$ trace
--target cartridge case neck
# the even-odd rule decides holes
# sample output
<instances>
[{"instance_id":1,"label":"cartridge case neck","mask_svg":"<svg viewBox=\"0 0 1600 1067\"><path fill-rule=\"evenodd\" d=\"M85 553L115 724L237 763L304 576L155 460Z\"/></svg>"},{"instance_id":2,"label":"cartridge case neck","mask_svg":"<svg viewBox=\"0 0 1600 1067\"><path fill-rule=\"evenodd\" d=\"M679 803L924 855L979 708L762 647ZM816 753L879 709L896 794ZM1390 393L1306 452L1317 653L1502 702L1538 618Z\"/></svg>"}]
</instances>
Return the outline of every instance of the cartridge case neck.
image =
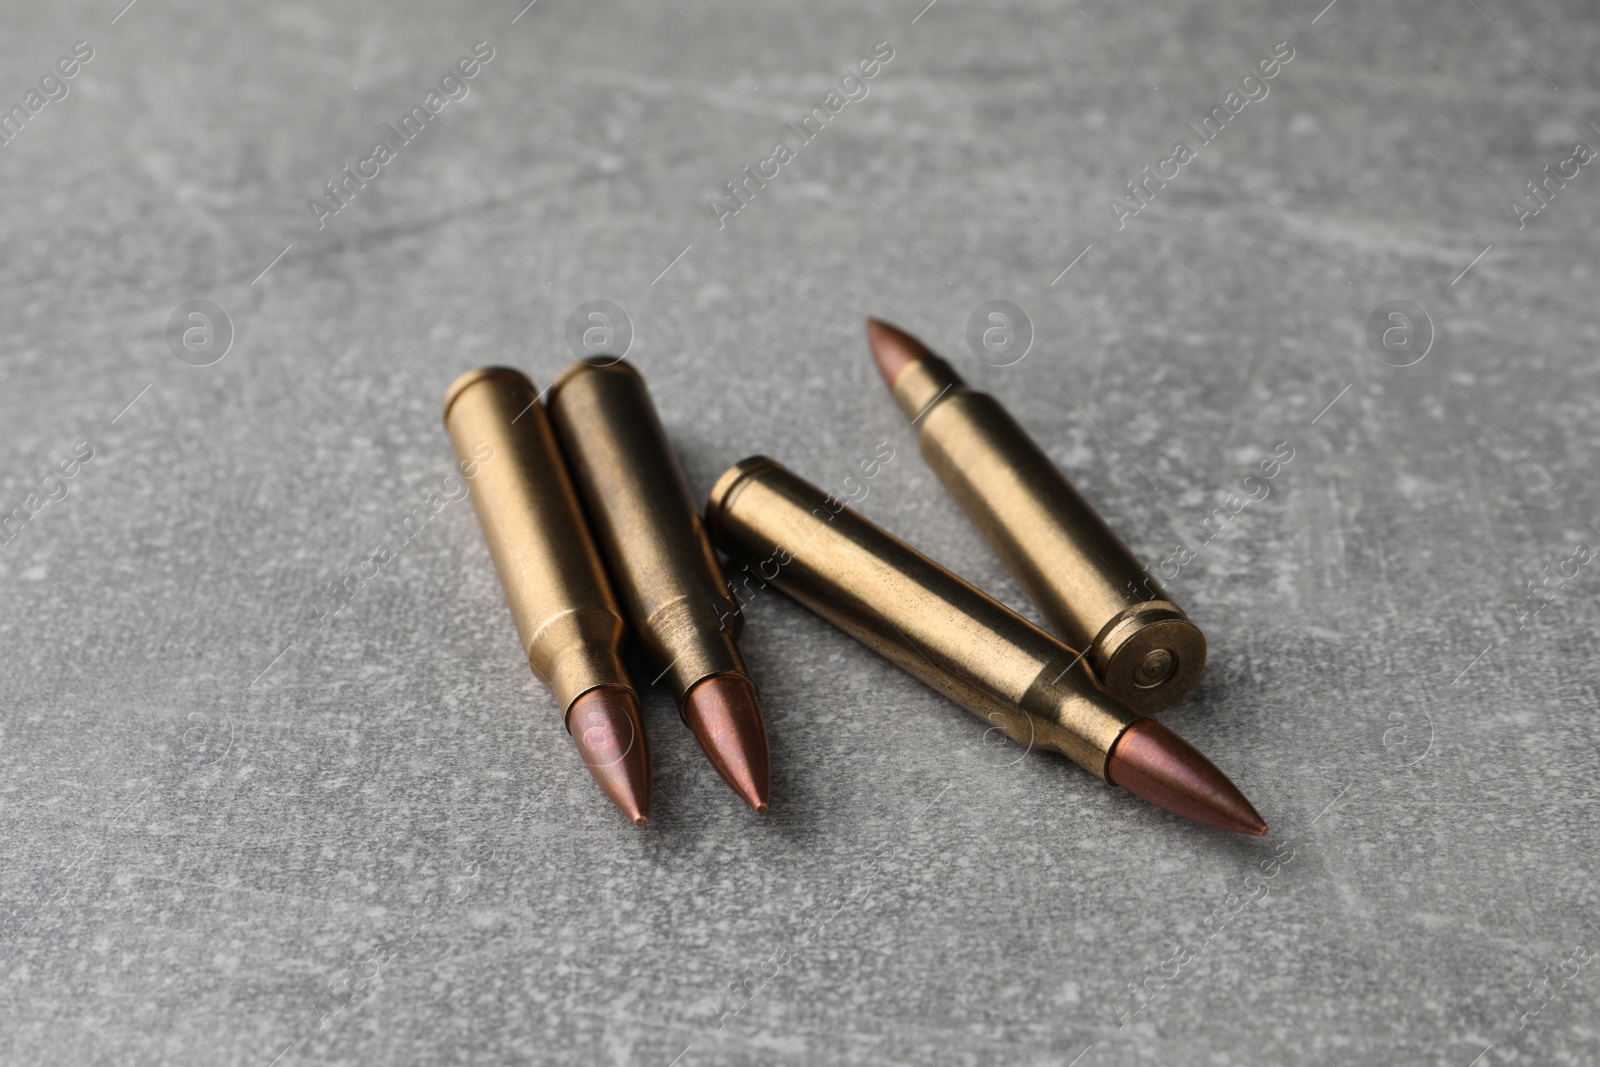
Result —
<instances>
[{"instance_id":1,"label":"cartridge case neck","mask_svg":"<svg viewBox=\"0 0 1600 1067\"><path fill-rule=\"evenodd\" d=\"M953 394L966 391L966 383L951 365L938 356L929 353L909 364L897 377L892 388L892 395L901 412L916 426L934 406Z\"/></svg>"}]
</instances>

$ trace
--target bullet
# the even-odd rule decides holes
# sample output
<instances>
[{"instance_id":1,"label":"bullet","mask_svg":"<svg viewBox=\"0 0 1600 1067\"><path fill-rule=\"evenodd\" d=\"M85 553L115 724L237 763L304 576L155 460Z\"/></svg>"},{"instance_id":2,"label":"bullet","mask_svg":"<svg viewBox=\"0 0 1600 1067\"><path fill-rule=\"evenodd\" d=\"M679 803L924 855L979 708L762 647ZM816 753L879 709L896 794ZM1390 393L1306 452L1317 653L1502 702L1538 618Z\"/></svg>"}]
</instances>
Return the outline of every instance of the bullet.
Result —
<instances>
[{"instance_id":1,"label":"bullet","mask_svg":"<svg viewBox=\"0 0 1600 1067\"><path fill-rule=\"evenodd\" d=\"M1077 652L771 459L757 456L740 462L720 476L708 499L707 520L714 542L760 577L1024 746L1059 752L1098 776L1168 810L1198 822L1252 835L1265 834L1267 825L1239 790L1203 755L1158 722L1126 708L1099 689Z\"/></svg>"},{"instance_id":2,"label":"bullet","mask_svg":"<svg viewBox=\"0 0 1600 1067\"><path fill-rule=\"evenodd\" d=\"M681 717L718 773L741 798L759 813L768 808L770 771L768 744L755 689L737 644L742 621L680 467L643 380L635 368L610 356L571 364L554 381L545 400L549 415L603 558L652 676L664 680L677 699Z\"/></svg>"},{"instance_id":3,"label":"bullet","mask_svg":"<svg viewBox=\"0 0 1600 1067\"><path fill-rule=\"evenodd\" d=\"M1065 643L1087 651L1087 661L1103 688L1132 709L1153 712L1175 703L1199 678L1206 659L1206 639L1034 441L993 397L971 390L951 366L905 332L876 320L867 320L867 334L874 359L899 408L914 425L925 460Z\"/></svg>"},{"instance_id":4,"label":"bullet","mask_svg":"<svg viewBox=\"0 0 1600 1067\"><path fill-rule=\"evenodd\" d=\"M444 397L444 420L455 452L463 467L478 459L471 497L532 672L554 692L568 730L592 776L617 807L637 826L647 822L650 790L647 747L636 694L622 659L624 623L533 382L517 370L503 367L484 367L464 373L451 384Z\"/></svg>"}]
</instances>

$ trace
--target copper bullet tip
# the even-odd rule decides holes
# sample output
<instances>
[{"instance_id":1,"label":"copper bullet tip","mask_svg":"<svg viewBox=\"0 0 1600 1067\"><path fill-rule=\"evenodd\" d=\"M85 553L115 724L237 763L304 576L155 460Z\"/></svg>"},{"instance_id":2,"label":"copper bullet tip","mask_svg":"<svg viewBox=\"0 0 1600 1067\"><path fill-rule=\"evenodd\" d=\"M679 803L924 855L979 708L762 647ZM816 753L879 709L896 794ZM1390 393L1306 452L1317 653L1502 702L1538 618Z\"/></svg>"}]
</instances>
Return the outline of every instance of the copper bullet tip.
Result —
<instances>
[{"instance_id":1,"label":"copper bullet tip","mask_svg":"<svg viewBox=\"0 0 1600 1067\"><path fill-rule=\"evenodd\" d=\"M866 326L869 346L880 373L888 386L892 389L896 380L903 371L913 363L932 354L926 346L914 337L895 327L876 319L868 318Z\"/></svg>"},{"instance_id":2,"label":"copper bullet tip","mask_svg":"<svg viewBox=\"0 0 1600 1067\"><path fill-rule=\"evenodd\" d=\"M723 673L705 678L691 688L684 702L682 716L715 769L727 784L758 813L767 812L770 786L770 767L768 743L753 684L743 674Z\"/></svg>"},{"instance_id":3,"label":"copper bullet tip","mask_svg":"<svg viewBox=\"0 0 1600 1067\"><path fill-rule=\"evenodd\" d=\"M1143 799L1196 822L1255 836L1266 835L1268 827L1257 811L1233 783L1200 752L1153 718L1144 717L1131 724L1112 746L1106 769L1108 779Z\"/></svg>"},{"instance_id":4,"label":"copper bullet tip","mask_svg":"<svg viewBox=\"0 0 1600 1067\"><path fill-rule=\"evenodd\" d=\"M650 787L647 747L637 697L632 691L618 686L605 685L590 689L572 702L567 715L567 727L582 758L596 782L617 807L637 826L645 825L648 818Z\"/></svg>"}]
</instances>

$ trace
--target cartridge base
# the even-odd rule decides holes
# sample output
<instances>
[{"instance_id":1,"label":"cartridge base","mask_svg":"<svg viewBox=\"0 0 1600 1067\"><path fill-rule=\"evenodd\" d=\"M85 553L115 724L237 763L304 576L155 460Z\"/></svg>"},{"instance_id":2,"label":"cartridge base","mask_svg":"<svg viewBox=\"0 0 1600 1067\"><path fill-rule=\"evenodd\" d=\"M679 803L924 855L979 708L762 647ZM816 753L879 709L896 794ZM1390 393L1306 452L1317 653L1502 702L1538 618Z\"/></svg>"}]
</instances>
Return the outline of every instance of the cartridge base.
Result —
<instances>
[{"instance_id":1,"label":"cartridge base","mask_svg":"<svg viewBox=\"0 0 1600 1067\"><path fill-rule=\"evenodd\" d=\"M1093 641L1088 659L1104 691L1131 709L1148 712L1158 711L1177 701L1195 684L1203 670L1208 652L1204 635L1178 607L1168 601L1146 601L1132 606L1116 615Z\"/></svg>"}]
</instances>

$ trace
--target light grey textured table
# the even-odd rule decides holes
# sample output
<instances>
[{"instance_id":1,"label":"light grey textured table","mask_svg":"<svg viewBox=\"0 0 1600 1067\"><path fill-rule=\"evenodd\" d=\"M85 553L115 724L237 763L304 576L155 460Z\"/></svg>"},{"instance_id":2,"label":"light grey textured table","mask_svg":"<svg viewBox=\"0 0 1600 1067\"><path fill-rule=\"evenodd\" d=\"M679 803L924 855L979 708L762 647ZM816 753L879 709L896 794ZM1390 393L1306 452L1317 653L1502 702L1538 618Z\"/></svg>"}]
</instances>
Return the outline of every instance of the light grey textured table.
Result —
<instances>
[{"instance_id":1,"label":"light grey textured table","mask_svg":"<svg viewBox=\"0 0 1600 1067\"><path fill-rule=\"evenodd\" d=\"M0 550L0 909L0 1058L8 1063L351 1064L1577 1064L1600 1060L1596 847L1596 565L1578 565L1596 531L1596 167L1566 164L1579 141L1600 146L1600 21L1586 5L1194 2L1180 6L895 4L565 3L200 5L106 2L11 6L0 41L0 105L25 109L1 149L4 320L0 511L23 510ZM568 360L567 317L593 298L616 302L698 493L731 461L761 450L831 487L888 441L862 510L1013 605L1032 610L934 481L869 364L861 321L872 313L916 331L1015 411L1152 568L1193 552L1168 586L1210 637L1203 683L1165 718L1221 763L1274 826L1259 842L1186 825L1053 758L985 743L983 725L774 593L751 608L745 646L763 689L775 766L772 813L755 817L718 780L660 692L648 698L656 818L643 832L624 823L592 785L520 654L470 507L454 496L438 399L460 369L508 361L545 383ZM990 298L1022 306L1036 336L1020 363L991 367L966 347L967 316ZM894 55L808 144L788 130L883 40ZM707 201L782 138L798 149L721 229ZM1192 129L1285 40L1294 55L1207 145ZM480 40L493 50L410 142L391 131ZM1281 442L1294 459L1208 543L1200 526ZM1546 167L1576 172L1521 229L1508 202ZM1368 344L1368 318L1391 300L1413 300L1433 324L1430 350L1421 318L1379 319L1397 352ZM191 299L221 307L200 330L176 359L168 319ZM308 206L345 167L377 170L335 214ZM1145 166L1173 176L1119 224L1113 204ZM78 40L94 50L69 79L26 97ZM341 611L318 619L344 569L365 575ZM382 539L405 547L376 574L361 565Z\"/></svg>"}]
</instances>

